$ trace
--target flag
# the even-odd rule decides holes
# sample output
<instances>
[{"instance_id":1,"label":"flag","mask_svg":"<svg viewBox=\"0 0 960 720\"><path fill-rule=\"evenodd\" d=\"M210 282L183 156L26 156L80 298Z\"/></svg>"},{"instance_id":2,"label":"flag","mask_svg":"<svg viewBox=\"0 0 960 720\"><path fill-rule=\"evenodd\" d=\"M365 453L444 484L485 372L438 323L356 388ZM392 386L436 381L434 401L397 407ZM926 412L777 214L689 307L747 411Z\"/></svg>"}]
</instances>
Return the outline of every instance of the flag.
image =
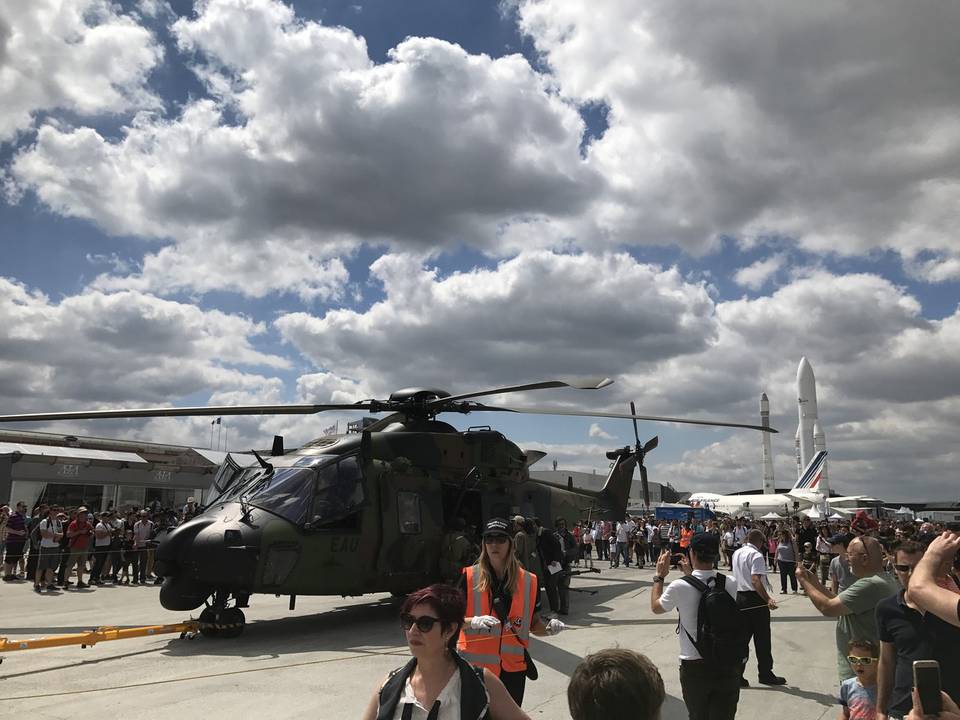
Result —
<instances>
[{"instance_id":1,"label":"flag","mask_svg":"<svg viewBox=\"0 0 960 720\"><path fill-rule=\"evenodd\" d=\"M211 425L220 425L221 423L221 417L219 417L212 421L211 420Z\"/></svg>"}]
</instances>

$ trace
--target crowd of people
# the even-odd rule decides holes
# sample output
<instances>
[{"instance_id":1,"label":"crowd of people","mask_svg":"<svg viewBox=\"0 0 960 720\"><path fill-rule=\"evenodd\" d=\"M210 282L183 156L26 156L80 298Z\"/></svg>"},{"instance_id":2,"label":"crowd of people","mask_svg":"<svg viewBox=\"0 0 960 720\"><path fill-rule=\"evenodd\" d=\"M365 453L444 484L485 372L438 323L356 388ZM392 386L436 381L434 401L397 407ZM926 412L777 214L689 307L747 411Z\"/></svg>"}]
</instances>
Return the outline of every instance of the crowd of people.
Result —
<instances>
[{"instance_id":1,"label":"crowd of people","mask_svg":"<svg viewBox=\"0 0 960 720\"><path fill-rule=\"evenodd\" d=\"M650 607L655 614L678 611L680 627L680 683L691 720L735 718L740 689L750 684L743 674L752 638L761 685L783 685L787 681L774 673L769 612L778 608L768 576L774 562L781 578L780 592L786 595L788 578L793 593L803 593L822 615L836 618L837 694L842 719L883 720L922 716L913 682L913 661L932 660L939 662L945 720L959 718L960 680L960 536L934 523L878 522L860 514L851 522L817 527L808 519L770 524L740 520L697 527L679 561L684 577L664 587L674 561L673 547L665 549L658 558ZM731 569L730 577L719 572L721 561Z\"/></svg>"},{"instance_id":2,"label":"crowd of people","mask_svg":"<svg viewBox=\"0 0 960 720\"><path fill-rule=\"evenodd\" d=\"M941 720L960 720L960 578L960 537L939 524L879 521L860 513L850 521L816 523L802 516L769 522L746 519L659 521L651 517L629 517L620 522L580 521L568 529L563 518L549 531L535 518L516 517L487 524L478 548L462 535L452 535L464 554L448 605L440 585L408 598L401 618L414 659L387 677L373 696L364 718L460 718L458 692L475 681L486 684L492 718L527 718L521 709L524 679L536 676L536 667L526 648L530 632L555 635L566 627L559 619L543 621L538 595L528 596L530 578L537 578L553 613L564 616L569 610L569 579L577 567L606 559L613 568L655 566L650 602L654 614L677 611L681 693L691 720L735 718L741 689L751 684L744 674L752 643L761 684L777 687L788 681L775 673L770 614L778 607L770 575L778 576L780 594L804 595L821 614L836 618L837 698L842 720L920 719L925 716L913 684L912 665L915 660L936 660L940 665L943 690ZM573 674L567 691L571 716L577 720L629 715L655 719L665 698L661 673L644 655L614 647L586 657ZM435 622L440 625L439 655L432 656L426 639ZM666 577L678 567L682 578L667 584Z\"/></svg>"},{"instance_id":3,"label":"crowd of people","mask_svg":"<svg viewBox=\"0 0 960 720\"><path fill-rule=\"evenodd\" d=\"M31 583L36 593L57 593L71 589L83 590L103 584L128 585L159 584L163 580L154 574L154 550L163 534L195 514L198 506L191 497L186 505L180 509L162 508L157 504L144 508L134 506L120 510L92 511L84 505L68 508L59 505L42 503L29 512L25 503L17 502L14 507L0 506L0 555L3 565L3 581L10 583Z\"/></svg>"},{"instance_id":4,"label":"crowd of people","mask_svg":"<svg viewBox=\"0 0 960 720\"><path fill-rule=\"evenodd\" d=\"M880 521L859 514L854 520L815 525L808 517L765 522L746 519L659 521L652 517L628 517L619 522L558 520L550 531L535 518L490 519L475 542L463 528L445 537L441 557L447 581L409 595L399 616L413 658L379 684L364 715L365 720L450 720L461 717L528 718L521 709L526 681L538 677L529 649L529 635L555 635L567 628L561 619L542 616L541 597L545 593L551 613L561 616L569 613L569 582L577 567L605 559L614 567L655 565L649 604L655 615L678 611L679 681L690 720L734 719L741 689L750 685L744 673L752 642L761 685L780 686L788 681L774 672L770 613L778 607L768 575L778 574L781 594L803 594L821 615L836 618L837 696L843 720L918 720L924 716L912 678L914 660L937 660L943 688L941 720L960 720L960 537L940 524ZM37 593L105 584L162 582L152 575L152 551L163 533L198 512L192 498L183 509L138 508L94 513L87 509L40 505L30 514L23 503L0 507L0 535L5 582L32 582ZM655 720L666 695L660 672L644 655L614 647L585 657L571 677L567 698L573 720L591 720L627 714ZM678 567L683 576L667 585L668 574Z\"/></svg>"}]
</instances>

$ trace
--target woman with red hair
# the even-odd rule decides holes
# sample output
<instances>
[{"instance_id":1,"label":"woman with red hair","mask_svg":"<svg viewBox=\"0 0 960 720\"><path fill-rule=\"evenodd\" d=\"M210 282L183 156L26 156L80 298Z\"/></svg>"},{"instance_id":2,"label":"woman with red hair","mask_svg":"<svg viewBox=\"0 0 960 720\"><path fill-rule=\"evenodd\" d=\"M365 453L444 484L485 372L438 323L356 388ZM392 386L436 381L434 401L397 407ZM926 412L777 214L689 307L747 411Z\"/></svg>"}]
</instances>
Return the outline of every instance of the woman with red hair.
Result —
<instances>
[{"instance_id":1,"label":"woman with red hair","mask_svg":"<svg viewBox=\"0 0 960 720\"><path fill-rule=\"evenodd\" d=\"M391 672L373 695L363 716L363 720L479 720L488 716L493 720L530 720L515 703L501 681L491 671L475 668L461 658L456 648L458 636L463 625L466 606L462 593L454 587L441 584L435 584L408 595L401 608L400 619L413 658L406 665Z\"/></svg>"}]
</instances>

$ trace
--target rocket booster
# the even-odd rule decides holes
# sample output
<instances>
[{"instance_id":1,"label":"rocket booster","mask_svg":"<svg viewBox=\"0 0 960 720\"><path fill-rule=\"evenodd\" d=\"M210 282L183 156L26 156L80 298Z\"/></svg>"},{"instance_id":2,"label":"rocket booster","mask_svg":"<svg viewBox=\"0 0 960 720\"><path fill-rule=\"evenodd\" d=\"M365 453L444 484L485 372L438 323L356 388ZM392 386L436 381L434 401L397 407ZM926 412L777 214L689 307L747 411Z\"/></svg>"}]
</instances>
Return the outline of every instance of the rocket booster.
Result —
<instances>
[{"instance_id":1,"label":"rocket booster","mask_svg":"<svg viewBox=\"0 0 960 720\"><path fill-rule=\"evenodd\" d=\"M797 384L799 425L798 430L800 446L801 466L805 468L810 462L815 454L814 435L814 427L817 423L818 413L814 372L806 357L802 357L797 372Z\"/></svg>"},{"instance_id":2,"label":"rocket booster","mask_svg":"<svg viewBox=\"0 0 960 720\"><path fill-rule=\"evenodd\" d=\"M762 440L763 484L763 491L766 495L775 493L773 464L772 459L770 433L762 432ZM760 400L760 409L761 425L764 427L769 427L769 403L767 395L763 393Z\"/></svg>"},{"instance_id":3,"label":"rocket booster","mask_svg":"<svg viewBox=\"0 0 960 720\"><path fill-rule=\"evenodd\" d=\"M826 450L825 434L818 420L813 426L813 440L815 453ZM825 460L820 474L821 478L819 488L825 494L829 494L829 488L827 474L827 461Z\"/></svg>"},{"instance_id":4,"label":"rocket booster","mask_svg":"<svg viewBox=\"0 0 960 720\"><path fill-rule=\"evenodd\" d=\"M797 470L797 476L798 480L802 475L803 471L803 465L801 460L800 443L800 431L799 426L795 436L795 455Z\"/></svg>"}]
</instances>

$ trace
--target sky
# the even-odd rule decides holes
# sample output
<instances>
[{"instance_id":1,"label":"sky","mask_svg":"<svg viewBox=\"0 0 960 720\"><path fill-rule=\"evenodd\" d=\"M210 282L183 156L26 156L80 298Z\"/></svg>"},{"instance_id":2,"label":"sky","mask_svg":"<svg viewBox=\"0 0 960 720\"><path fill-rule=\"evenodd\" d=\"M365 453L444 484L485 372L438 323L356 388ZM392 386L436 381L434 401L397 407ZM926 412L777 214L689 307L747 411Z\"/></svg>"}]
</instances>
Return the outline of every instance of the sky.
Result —
<instances>
[{"instance_id":1,"label":"sky","mask_svg":"<svg viewBox=\"0 0 960 720\"><path fill-rule=\"evenodd\" d=\"M167 405L350 402L417 385L457 392L574 376L611 377L616 383L600 391L548 391L491 399L502 403L625 412L633 400L640 413L757 423L760 393L770 397L777 486L795 481L796 369L804 355L814 367L833 490L899 500L956 500L960 387L960 62L955 40L960 5L922 0L767 4L656 0L572 0L284 2L277 0L36 0L0 5L0 392L3 413ZM693 491L723 492L761 486L760 436L756 432L641 423L641 434L662 441L647 460L651 479ZM606 472L604 451L633 442L630 421L479 414L449 420L459 427L488 424L567 469ZM22 428L207 446L211 441L209 418L21 424ZM225 419L229 448L268 447L274 433L296 446L349 415Z\"/></svg>"}]
</instances>

